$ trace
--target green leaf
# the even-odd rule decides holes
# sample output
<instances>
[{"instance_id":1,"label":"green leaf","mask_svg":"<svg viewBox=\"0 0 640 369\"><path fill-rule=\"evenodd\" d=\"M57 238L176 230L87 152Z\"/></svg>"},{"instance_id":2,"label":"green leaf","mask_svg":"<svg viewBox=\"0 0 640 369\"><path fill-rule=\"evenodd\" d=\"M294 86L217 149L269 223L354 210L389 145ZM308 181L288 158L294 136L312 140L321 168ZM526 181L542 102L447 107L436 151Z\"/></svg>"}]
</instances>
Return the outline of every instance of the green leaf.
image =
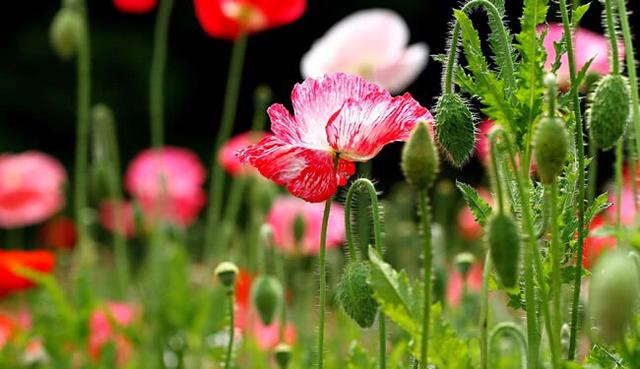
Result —
<instances>
[{"instance_id":1,"label":"green leaf","mask_svg":"<svg viewBox=\"0 0 640 369\"><path fill-rule=\"evenodd\" d=\"M572 18L571 22L574 29L578 26L581 20L588 10L589 10L591 3L587 3L577 7L573 12L572 14Z\"/></svg>"},{"instance_id":2,"label":"green leaf","mask_svg":"<svg viewBox=\"0 0 640 369\"><path fill-rule=\"evenodd\" d=\"M587 356L584 361L585 364L597 364L600 368L605 369L624 368L623 362L621 358L618 357L603 347L599 345L594 345L589 352Z\"/></svg>"},{"instance_id":3,"label":"green leaf","mask_svg":"<svg viewBox=\"0 0 640 369\"><path fill-rule=\"evenodd\" d=\"M439 303L433 305L431 311L429 343L429 362L432 366L437 368L458 369L467 369L471 368L470 352L468 344L459 338L446 319L442 315L442 308Z\"/></svg>"},{"instance_id":4,"label":"green leaf","mask_svg":"<svg viewBox=\"0 0 640 369\"><path fill-rule=\"evenodd\" d=\"M347 365L347 369L368 369L376 367L376 363L371 354L367 353L363 347L356 341L354 339L351 344L349 349Z\"/></svg>"},{"instance_id":5,"label":"green leaf","mask_svg":"<svg viewBox=\"0 0 640 369\"><path fill-rule=\"evenodd\" d=\"M492 212L491 206L484 200L480 196L476 189L462 182L456 181L456 185L463 196L464 201L470 209L477 223L484 226L488 218Z\"/></svg>"}]
</instances>

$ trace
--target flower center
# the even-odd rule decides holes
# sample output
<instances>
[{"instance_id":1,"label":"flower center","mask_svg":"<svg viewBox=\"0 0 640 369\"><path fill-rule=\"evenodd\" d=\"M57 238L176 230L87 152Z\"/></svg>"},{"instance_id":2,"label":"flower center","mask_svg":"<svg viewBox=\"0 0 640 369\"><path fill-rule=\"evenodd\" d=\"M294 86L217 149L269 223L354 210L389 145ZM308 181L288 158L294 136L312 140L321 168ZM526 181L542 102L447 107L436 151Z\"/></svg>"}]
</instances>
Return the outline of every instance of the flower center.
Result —
<instances>
[{"instance_id":1,"label":"flower center","mask_svg":"<svg viewBox=\"0 0 640 369\"><path fill-rule=\"evenodd\" d=\"M224 15L236 21L245 29L257 29L264 28L267 22L266 18L262 12L257 7L235 0L227 1L222 4L222 11Z\"/></svg>"}]
</instances>

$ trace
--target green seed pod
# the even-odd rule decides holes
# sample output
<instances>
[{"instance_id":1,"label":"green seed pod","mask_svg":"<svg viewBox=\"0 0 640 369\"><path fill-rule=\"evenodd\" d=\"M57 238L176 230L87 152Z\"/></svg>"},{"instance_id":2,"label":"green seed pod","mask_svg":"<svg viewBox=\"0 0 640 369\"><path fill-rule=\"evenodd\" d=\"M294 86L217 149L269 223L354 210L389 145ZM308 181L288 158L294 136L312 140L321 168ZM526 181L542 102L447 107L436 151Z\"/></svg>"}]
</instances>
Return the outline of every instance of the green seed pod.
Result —
<instances>
[{"instance_id":1,"label":"green seed pod","mask_svg":"<svg viewBox=\"0 0 640 369\"><path fill-rule=\"evenodd\" d=\"M274 352L275 361L280 369L286 369L288 366L291 358L291 354L292 350L290 346L284 343L280 343L275 347Z\"/></svg>"},{"instance_id":2,"label":"green seed pod","mask_svg":"<svg viewBox=\"0 0 640 369\"><path fill-rule=\"evenodd\" d=\"M634 261L621 251L613 251L604 255L602 259L598 262L593 273L591 282L590 305L591 315L599 329L600 335L606 342L614 343L623 338L626 326L633 318L636 310L639 294L639 275Z\"/></svg>"},{"instance_id":3,"label":"green seed pod","mask_svg":"<svg viewBox=\"0 0 640 369\"><path fill-rule=\"evenodd\" d=\"M346 314L354 320L357 324L363 328L367 328L373 326L378 309L378 305L376 301L373 297L373 291L366 281L369 273L369 268L367 264L361 261L348 264L343 273L337 286L336 293L336 297Z\"/></svg>"},{"instance_id":4,"label":"green seed pod","mask_svg":"<svg viewBox=\"0 0 640 369\"><path fill-rule=\"evenodd\" d=\"M235 264L231 262L226 261L219 263L214 272L217 277L221 282L224 286L230 289L234 286L236 278L239 272L238 268Z\"/></svg>"},{"instance_id":5,"label":"green seed pod","mask_svg":"<svg viewBox=\"0 0 640 369\"><path fill-rule=\"evenodd\" d=\"M517 223L511 216L504 213L495 213L489 220L486 232L486 241L490 250L490 254L499 278L503 285L508 288L512 288L516 286L518 281L519 273L520 237Z\"/></svg>"},{"instance_id":6,"label":"green seed pod","mask_svg":"<svg viewBox=\"0 0 640 369\"><path fill-rule=\"evenodd\" d=\"M567 129L563 119L556 117L543 117L538 124L534 137L533 143L535 160L539 177L543 183L549 184L561 173L562 169L566 162L569 151L569 138Z\"/></svg>"},{"instance_id":7,"label":"green seed pod","mask_svg":"<svg viewBox=\"0 0 640 369\"><path fill-rule=\"evenodd\" d=\"M618 75L607 75L599 81L591 97L591 101L587 116L589 129L591 138L600 149L607 150L612 148L623 134L630 116L630 90L628 81L625 77Z\"/></svg>"},{"instance_id":8,"label":"green seed pod","mask_svg":"<svg viewBox=\"0 0 640 369\"><path fill-rule=\"evenodd\" d=\"M63 60L69 60L75 55L78 45L78 40L82 26L80 17L76 11L66 8L61 8L55 16L50 27L49 37L52 47L56 54Z\"/></svg>"},{"instance_id":9,"label":"green seed pod","mask_svg":"<svg viewBox=\"0 0 640 369\"><path fill-rule=\"evenodd\" d=\"M468 161L474 149L476 141L476 133L472 114L465 101L458 95L454 93L445 93L439 99L436 106L435 125L436 138L439 145L442 150L446 155L449 161L456 167L461 167Z\"/></svg>"},{"instance_id":10,"label":"green seed pod","mask_svg":"<svg viewBox=\"0 0 640 369\"><path fill-rule=\"evenodd\" d=\"M420 189L427 189L431 187L439 171L439 157L426 122L418 122L413 132L403 148L401 163L401 168L408 183Z\"/></svg>"},{"instance_id":11,"label":"green seed pod","mask_svg":"<svg viewBox=\"0 0 640 369\"><path fill-rule=\"evenodd\" d=\"M265 325L269 325L273 322L280 307L283 302L284 296L284 292L283 287L279 280L272 276L265 275L257 278L257 279L253 284L251 290L251 295L252 301L258 312L260 319Z\"/></svg>"}]
</instances>

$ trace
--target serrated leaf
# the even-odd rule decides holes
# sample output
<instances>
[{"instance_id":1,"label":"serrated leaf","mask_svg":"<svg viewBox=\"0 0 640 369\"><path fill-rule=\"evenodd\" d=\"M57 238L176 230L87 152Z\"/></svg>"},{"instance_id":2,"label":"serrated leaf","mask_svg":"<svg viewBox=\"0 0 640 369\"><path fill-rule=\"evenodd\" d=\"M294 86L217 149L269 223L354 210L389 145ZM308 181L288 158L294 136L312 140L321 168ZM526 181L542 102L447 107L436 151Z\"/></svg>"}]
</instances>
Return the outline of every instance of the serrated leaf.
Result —
<instances>
[{"instance_id":1,"label":"serrated leaf","mask_svg":"<svg viewBox=\"0 0 640 369\"><path fill-rule=\"evenodd\" d=\"M354 340L351 344L349 349L347 365L347 369L366 369L375 368L376 366L375 360L372 358L373 356L366 352L362 346L358 342Z\"/></svg>"},{"instance_id":2,"label":"serrated leaf","mask_svg":"<svg viewBox=\"0 0 640 369\"><path fill-rule=\"evenodd\" d=\"M462 194L464 200L467 205L470 209L477 223L484 226L488 218L492 214L492 209L490 205L484 200L480 196L477 190L470 186L462 182L456 181L456 185L459 190Z\"/></svg>"},{"instance_id":3,"label":"serrated leaf","mask_svg":"<svg viewBox=\"0 0 640 369\"><path fill-rule=\"evenodd\" d=\"M572 20L571 18L572 28L574 29L578 26L583 17L589 9L591 4L592 3L587 3L577 7L572 13Z\"/></svg>"}]
</instances>

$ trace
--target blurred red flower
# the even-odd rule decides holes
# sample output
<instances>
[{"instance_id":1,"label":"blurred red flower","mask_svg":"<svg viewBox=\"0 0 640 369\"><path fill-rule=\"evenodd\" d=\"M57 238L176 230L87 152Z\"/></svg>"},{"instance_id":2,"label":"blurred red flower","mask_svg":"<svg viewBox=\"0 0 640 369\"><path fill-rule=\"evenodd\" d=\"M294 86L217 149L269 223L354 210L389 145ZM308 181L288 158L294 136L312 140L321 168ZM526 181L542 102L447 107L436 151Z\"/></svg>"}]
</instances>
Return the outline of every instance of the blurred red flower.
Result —
<instances>
[{"instance_id":1,"label":"blurred red flower","mask_svg":"<svg viewBox=\"0 0 640 369\"><path fill-rule=\"evenodd\" d=\"M600 214L594 218L589 227L589 233L584 242L583 257L582 264L584 269L589 269L594 265L601 255L604 252L615 248L617 243L615 236L596 236L594 233L598 231L598 229L605 225L604 219Z\"/></svg>"},{"instance_id":2,"label":"blurred red flower","mask_svg":"<svg viewBox=\"0 0 640 369\"><path fill-rule=\"evenodd\" d=\"M131 202L125 201L119 202L115 200L105 200L100 204L99 211L99 219L102 226L106 229L112 232L119 231L117 232L127 237L133 237L135 234L135 219L133 206ZM114 212L119 210L123 228L123 232L119 229L115 223Z\"/></svg>"},{"instance_id":3,"label":"blurred red flower","mask_svg":"<svg viewBox=\"0 0 640 369\"><path fill-rule=\"evenodd\" d=\"M119 302L111 302L102 307L95 310L90 317L89 328L89 355L94 359L99 359L103 348L107 343L111 342L115 345L116 357L116 362L118 366L125 365L130 359L133 352L133 348L131 343L123 334L117 333L117 330L129 326L133 323L135 316L135 310L133 306L127 303Z\"/></svg>"},{"instance_id":4,"label":"blurred red flower","mask_svg":"<svg viewBox=\"0 0 640 369\"><path fill-rule=\"evenodd\" d=\"M8 315L0 313L0 350L2 349L13 335L16 329L16 325L12 317Z\"/></svg>"},{"instance_id":5,"label":"blurred red flower","mask_svg":"<svg viewBox=\"0 0 640 369\"><path fill-rule=\"evenodd\" d=\"M35 224L43 221L50 217L62 208L65 200L62 188L66 180L65 170L57 160L46 154L35 151L29 151L19 154L0 154L0 228L15 228Z\"/></svg>"},{"instance_id":6,"label":"blurred red flower","mask_svg":"<svg viewBox=\"0 0 640 369\"><path fill-rule=\"evenodd\" d=\"M126 13L143 13L148 12L155 8L157 4L157 0L114 0L113 2L115 7L120 11Z\"/></svg>"},{"instance_id":7,"label":"blurred red flower","mask_svg":"<svg viewBox=\"0 0 640 369\"><path fill-rule=\"evenodd\" d=\"M43 250L26 251L12 250L0 250L0 298L15 292L28 289L34 286L33 282L19 275L15 271L16 268L22 268L29 269L44 273L51 273L55 265L55 255L49 251Z\"/></svg>"},{"instance_id":8,"label":"blurred red flower","mask_svg":"<svg viewBox=\"0 0 640 369\"><path fill-rule=\"evenodd\" d=\"M204 31L211 37L229 39L235 39L244 32L253 33L262 31L291 23L300 18L306 9L306 0L194 0L196 15Z\"/></svg>"},{"instance_id":9,"label":"blurred red flower","mask_svg":"<svg viewBox=\"0 0 640 369\"><path fill-rule=\"evenodd\" d=\"M266 133L249 131L237 135L233 137L222 146L218 154L218 159L219 163L224 169L228 173L233 176L253 174L258 172L252 167L243 163L237 155L237 152L253 144L257 143L266 136Z\"/></svg>"},{"instance_id":10,"label":"blurred red flower","mask_svg":"<svg viewBox=\"0 0 640 369\"><path fill-rule=\"evenodd\" d=\"M206 170L196 155L187 149L167 146L157 150L149 149L142 152L132 161L126 173L125 180L125 189L137 200L146 219L153 222L159 218L168 222L181 226L188 226L193 222L206 202L206 195L202 187L206 178Z\"/></svg>"},{"instance_id":11,"label":"blurred red flower","mask_svg":"<svg viewBox=\"0 0 640 369\"><path fill-rule=\"evenodd\" d=\"M461 273L455 268L451 268L447 284L446 297L447 304L454 307L458 306L462 300L464 282ZM483 264L477 263L472 265L467 276L466 284L467 283L468 292L477 293L481 290L482 282Z\"/></svg>"},{"instance_id":12,"label":"blurred red flower","mask_svg":"<svg viewBox=\"0 0 640 369\"><path fill-rule=\"evenodd\" d=\"M44 246L60 249L71 249L75 246L76 240L76 227L74 221L68 217L58 216L48 221L39 229L38 238L39 242Z\"/></svg>"}]
</instances>

